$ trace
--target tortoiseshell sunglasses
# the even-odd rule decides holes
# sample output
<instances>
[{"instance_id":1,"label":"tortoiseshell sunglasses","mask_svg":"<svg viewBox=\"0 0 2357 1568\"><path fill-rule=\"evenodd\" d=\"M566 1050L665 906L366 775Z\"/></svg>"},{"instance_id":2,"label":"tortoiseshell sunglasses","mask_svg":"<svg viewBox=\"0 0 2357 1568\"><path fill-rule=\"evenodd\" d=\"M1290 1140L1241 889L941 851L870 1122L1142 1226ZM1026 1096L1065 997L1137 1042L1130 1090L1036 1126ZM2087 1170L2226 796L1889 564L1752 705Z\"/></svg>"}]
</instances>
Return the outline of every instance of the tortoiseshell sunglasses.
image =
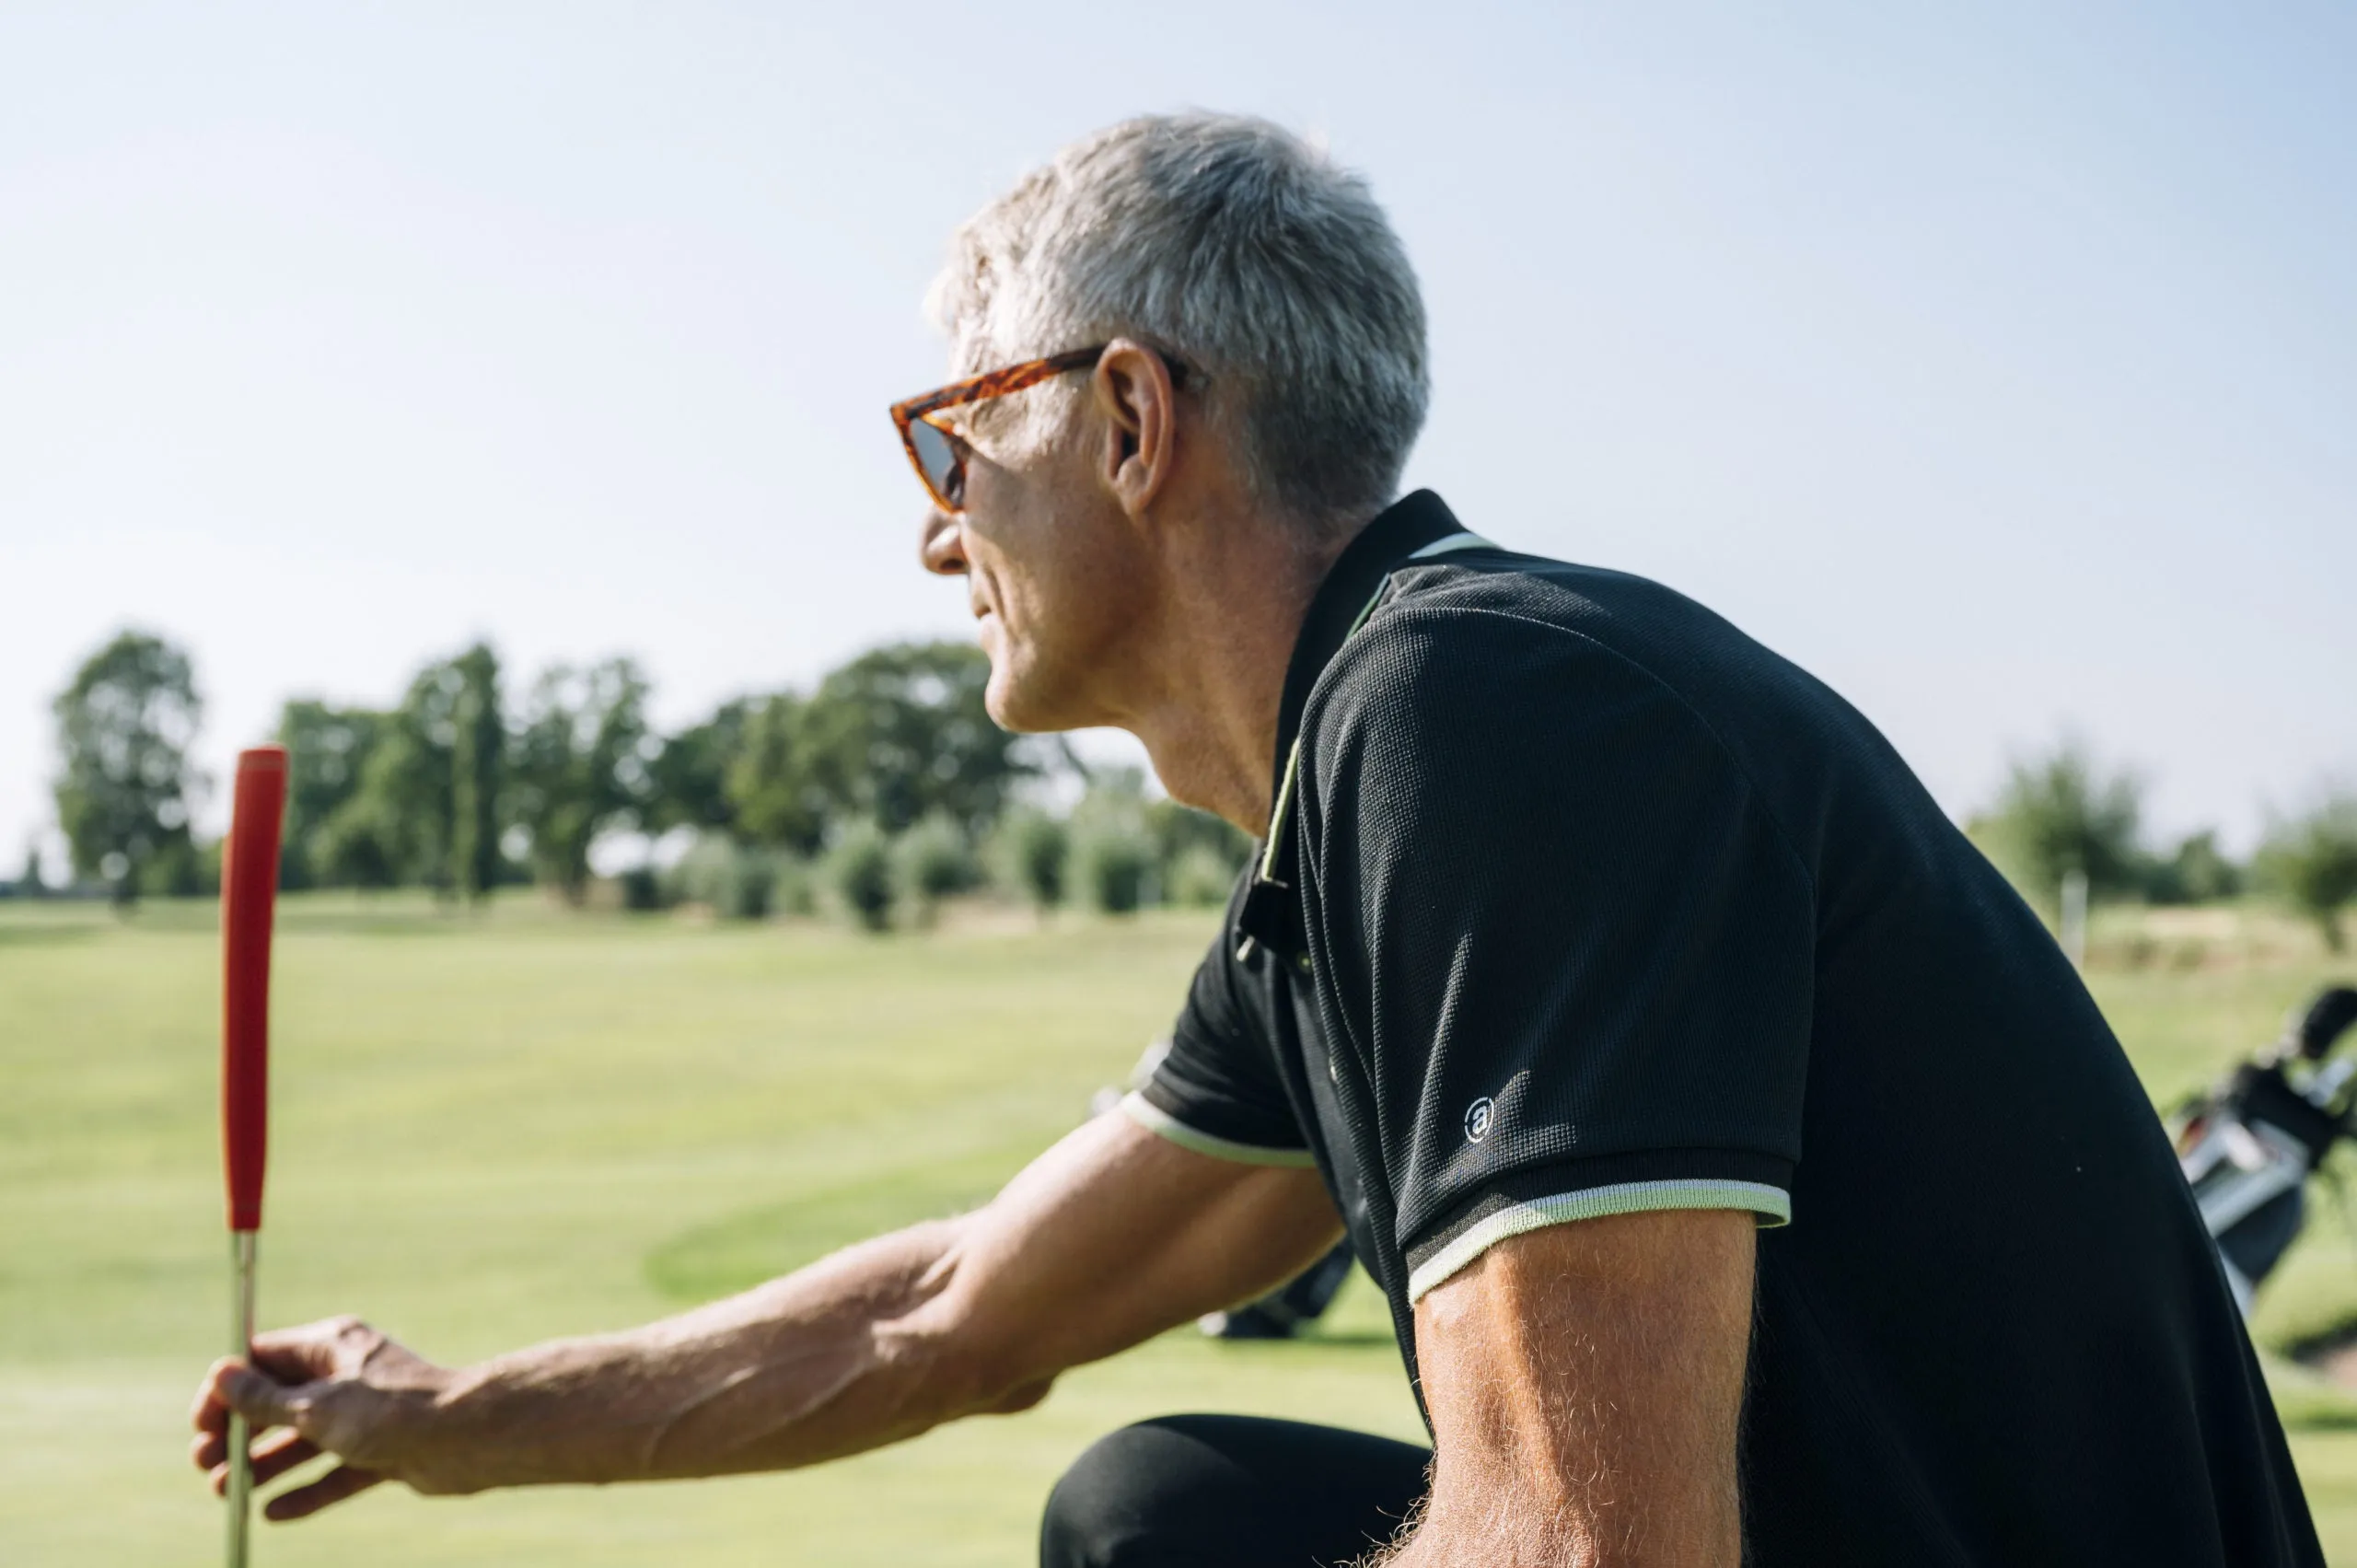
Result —
<instances>
[{"instance_id":1,"label":"tortoiseshell sunglasses","mask_svg":"<svg viewBox=\"0 0 2357 1568\"><path fill-rule=\"evenodd\" d=\"M889 412L914 470L937 507L955 516L964 511L965 454L962 441L933 417L946 410L1014 393L1073 370L1093 366L1110 344L1099 344L986 372L892 405ZM1171 375L1173 387L1184 386L1185 371L1181 364L1167 352L1156 350Z\"/></svg>"}]
</instances>

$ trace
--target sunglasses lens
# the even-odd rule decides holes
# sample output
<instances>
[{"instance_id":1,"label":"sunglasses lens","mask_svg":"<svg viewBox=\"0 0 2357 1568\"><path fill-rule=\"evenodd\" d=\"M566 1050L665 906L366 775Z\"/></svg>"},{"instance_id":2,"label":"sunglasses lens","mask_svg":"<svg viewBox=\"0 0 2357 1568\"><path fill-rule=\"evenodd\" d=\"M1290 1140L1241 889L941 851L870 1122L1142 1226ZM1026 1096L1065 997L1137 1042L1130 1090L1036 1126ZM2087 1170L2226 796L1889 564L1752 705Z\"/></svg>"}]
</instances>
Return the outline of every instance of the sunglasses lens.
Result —
<instances>
[{"instance_id":1,"label":"sunglasses lens","mask_svg":"<svg viewBox=\"0 0 2357 1568\"><path fill-rule=\"evenodd\" d=\"M910 438L926 478L938 496L954 509L963 505L964 465L954 442L946 433L921 418L909 424Z\"/></svg>"}]
</instances>

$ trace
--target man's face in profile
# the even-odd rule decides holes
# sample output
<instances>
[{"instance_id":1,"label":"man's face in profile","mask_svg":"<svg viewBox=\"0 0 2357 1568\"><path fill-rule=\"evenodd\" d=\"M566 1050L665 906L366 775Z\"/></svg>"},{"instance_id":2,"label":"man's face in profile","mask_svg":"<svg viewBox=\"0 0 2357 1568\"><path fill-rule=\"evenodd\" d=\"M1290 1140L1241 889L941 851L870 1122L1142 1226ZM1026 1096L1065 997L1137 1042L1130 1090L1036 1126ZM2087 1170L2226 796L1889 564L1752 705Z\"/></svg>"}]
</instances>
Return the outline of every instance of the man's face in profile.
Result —
<instances>
[{"instance_id":1,"label":"man's face in profile","mask_svg":"<svg viewBox=\"0 0 2357 1568\"><path fill-rule=\"evenodd\" d=\"M1144 568L1132 523L1098 481L1091 458L1106 435L1101 415L1083 400L1054 436L1024 448L994 436L1012 420L957 421L952 426L966 450L965 510L954 516L936 510L927 517L921 554L929 571L965 576L979 642L993 666L985 700L993 719L1009 730L1043 733L1119 721L1104 688L1123 637L1136 629L1144 599Z\"/></svg>"}]
</instances>

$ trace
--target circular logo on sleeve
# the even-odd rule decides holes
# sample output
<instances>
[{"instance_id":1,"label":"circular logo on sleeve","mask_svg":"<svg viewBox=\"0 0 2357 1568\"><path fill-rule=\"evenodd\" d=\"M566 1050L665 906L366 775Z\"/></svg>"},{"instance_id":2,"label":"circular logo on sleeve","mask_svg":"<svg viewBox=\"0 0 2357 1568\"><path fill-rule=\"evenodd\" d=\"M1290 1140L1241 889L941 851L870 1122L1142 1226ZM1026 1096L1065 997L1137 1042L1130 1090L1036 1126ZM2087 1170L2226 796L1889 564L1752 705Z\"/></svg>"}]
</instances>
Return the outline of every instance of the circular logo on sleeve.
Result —
<instances>
[{"instance_id":1,"label":"circular logo on sleeve","mask_svg":"<svg viewBox=\"0 0 2357 1568\"><path fill-rule=\"evenodd\" d=\"M1494 1103L1488 1096L1476 1099L1467 1110L1464 1120L1465 1133L1469 1142L1478 1143L1483 1140L1491 1130L1494 1118Z\"/></svg>"}]
</instances>

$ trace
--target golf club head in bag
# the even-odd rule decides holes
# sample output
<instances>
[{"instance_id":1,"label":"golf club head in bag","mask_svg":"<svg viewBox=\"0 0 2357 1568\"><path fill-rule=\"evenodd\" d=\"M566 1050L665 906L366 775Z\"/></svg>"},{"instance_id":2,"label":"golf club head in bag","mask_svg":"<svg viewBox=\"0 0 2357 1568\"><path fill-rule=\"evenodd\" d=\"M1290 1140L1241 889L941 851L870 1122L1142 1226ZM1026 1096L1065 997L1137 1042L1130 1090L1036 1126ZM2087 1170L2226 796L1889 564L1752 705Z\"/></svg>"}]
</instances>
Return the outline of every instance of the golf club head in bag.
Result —
<instances>
[{"instance_id":1,"label":"golf club head in bag","mask_svg":"<svg viewBox=\"0 0 2357 1568\"><path fill-rule=\"evenodd\" d=\"M2300 1055L2311 1061L2323 1060L2342 1034L2357 1022L2357 988L2336 986L2325 990L2314 1001L2297 1025L2293 1037Z\"/></svg>"},{"instance_id":2,"label":"golf club head in bag","mask_svg":"<svg viewBox=\"0 0 2357 1568\"><path fill-rule=\"evenodd\" d=\"M2251 1310L2256 1289L2273 1271L2305 1227L2307 1181L2340 1140L2351 1134L2357 1060L2327 1061L2333 1046L2357 1019L2357 991L2337 986L2321 993L2289 1028L2278 1046L2241 1063L2223 1084L2180 1109L2172 1128L2180 1165L2221 1256L2229 1283L2245 1315Z\"/></svg>"}]
</instances>

